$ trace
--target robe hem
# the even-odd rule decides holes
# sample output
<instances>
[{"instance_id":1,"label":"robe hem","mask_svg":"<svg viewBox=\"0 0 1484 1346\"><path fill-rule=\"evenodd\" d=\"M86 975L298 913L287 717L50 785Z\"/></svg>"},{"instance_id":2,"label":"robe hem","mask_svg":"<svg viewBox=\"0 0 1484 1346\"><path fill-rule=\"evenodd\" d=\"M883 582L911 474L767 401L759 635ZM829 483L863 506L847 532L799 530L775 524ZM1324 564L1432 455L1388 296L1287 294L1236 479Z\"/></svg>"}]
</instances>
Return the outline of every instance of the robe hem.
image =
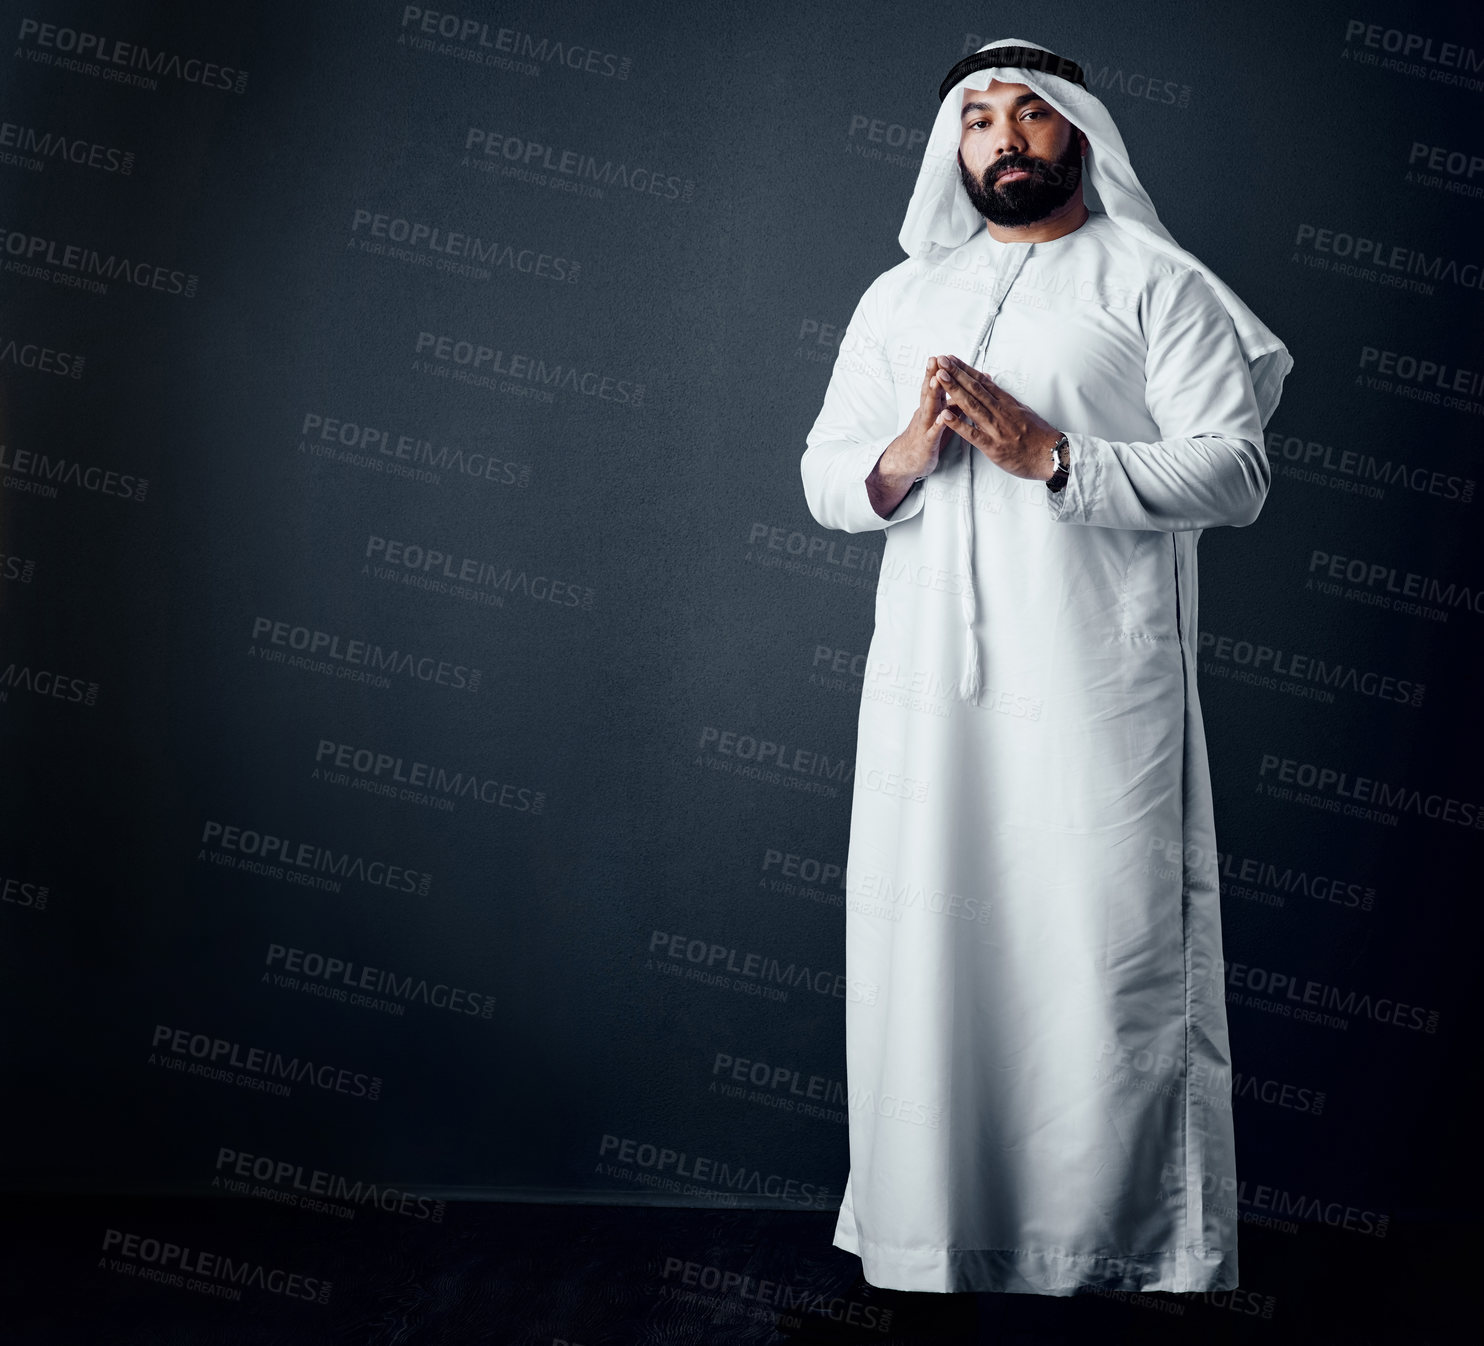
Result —
<instances>
[{"instance_id":1,"label":"robe hem","mask_svg":"<svg viewBox=\"0 0 1484 1346\"><path fill-rule=\"evenodd\" d=\"M860 1257L866 1282L883 1289L923 1292L997 1292L1068 1296L1087 1289L1135 1292L1200 1293L1238 1288L1237 1251L1194 1246L1136 1255L1102 1254L1052 1254L1036 1249L905 1248L857 1241L850 1230L837 1230L832 1244Z\"/></svg>"}]
</instances>

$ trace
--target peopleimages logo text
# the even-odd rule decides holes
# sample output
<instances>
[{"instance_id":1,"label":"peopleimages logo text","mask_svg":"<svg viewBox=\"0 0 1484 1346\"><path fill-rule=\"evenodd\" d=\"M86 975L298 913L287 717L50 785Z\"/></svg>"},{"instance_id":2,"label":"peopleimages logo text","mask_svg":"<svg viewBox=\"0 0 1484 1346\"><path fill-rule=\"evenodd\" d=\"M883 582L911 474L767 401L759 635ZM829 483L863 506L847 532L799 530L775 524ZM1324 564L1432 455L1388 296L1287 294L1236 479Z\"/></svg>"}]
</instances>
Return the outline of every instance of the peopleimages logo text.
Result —
<instances>
[{"instance_id":1,"label":"peopleimages logo text","mask_svg":"<svg viewBox=\"0 0 1484 1346\"><path fill-rule=\"evenodd\" d=\"M415 340L415 354L454 370L527 382L539 388L554 388L637 407L642 404L645 385L562 362L548 363L544 358L488 346L422 330Z\"/></svg>"},{"instance_id":2,"label":"peopleimages logo text","mask_svg":"<svg viewBox=\"0 0 1484 1346\"><path fill-rule=\"evenodd\" d=\"M349 1069L298 1057L288 1058L279 1052L164 1024L155 1024L151 1040L152 1053L191 1058L219 1069L231 1068L278 1080L309 1084L321 1090L376 1101L381 1097L382 1078Z\"/></svg>"},{"instance_id":3,"label":"peopleimages logo text","mask_svg":"<svg viewBox=\"0 0 1484 1346\"><path fill-rule=\"evenodd\" d=\"M1403 276L1419 276L1428 281L1448 282L1464 289L1475 290L1484 288L1484 266L1477 260L1457 258L1379 239L1301 222L1297 228L1293 246L1315 255L1337 258L1360 267L1376 268L1379 274L1393 273Z\"/></svg>"},{"instance_id":4,"label":"peopleimages logo text","mask_svg":"<svg viewBox=\"0 0 1484 1346\"><path fill-rule=\"evenodd\" d=\"M1460 607L1484 616L1484 587L1469 586L1453 581L1446 584L1438 577L1400 570L1395 566L1313 549L1308 567L1309 574L1347 583L1380 596L1389 596L1456 609Z\"/></svg>"},{"instance_id":5,"label":"peopleimages logo text","mask_svg":"<svg viewBox=\"0 0 1484 1346\"><path fill-rule=\"evenodd\" d=\"M367 677L382 673L399 675L456 689L477 692L480 680L480 670L430 656L422 656L396 649L387 650L377 643L363 639L345 638L336 634L258 615L252 627L253 653L259 643L298 652L308 659L320 662L334 661L368 671Z\"/></svg>"},{"instance_id":6,"label":"peopleimages logo text","mask_svg":"<svg viewBox=\"0 0 1484 1346\"><path fill-rule=\"evenodd\" d=\"M501 64L494 56L532 63L532 72L558 65L579 72L620 80L629 79L633 58L507 27L493 27L483 19L452 12L408 5L403 8L401 19L402 37L414 45L436 37L463 47L468 55L484 57L488 64Z\"/></svg>"},{"instance_id":7,"label":"peopleimages logo text","mask_svg":"<svg viewBox=\"0 0 1484 1346\"><path fill-rule=\"evenodd\" d=\"M88 281L122 281L141 289L148 289L190 298L196 296L199 280L197 275L144 259L102 253L96 248L12 229L0 229L0 252L33 267L54 267Z\"/></svg>"},{"instance_id":8,"label":"peopleimages logo text","mask_svg":"<svg viewBox=\"0 0 1484 1346\"><path fill-rule=\"evenodd\" d=\"M1352 805L1412 814L1470 829L1484 830L1484 811L1478 804L1435 793L1424 793L1419 789L1351 773L1337 768L1264 753L1261 758L1259 778L1294 785L1334 801L1348 801ZM1337 807L1330 811L1343 811Z\"/></svg>"},{"instance_id":9,"label":"peopleimages logo text","mask_svg":"<svg viewBox=\"0 0 1484 1346\"><path fill-rule=\"evenodd\" d=\"M244 93L249 72L207 61L106 36L23 17L16 37L21 46L53 52L80 62L95 62L142 72L154 77L164 76L214 89Z\"/></svg>"},{"instance_id":10,"label":"peopleimages logo text","mask_svg":"<svg viewBox=\"0 0 1484 1346\"><path fill-rule=\"evenodd\" d=\"M251 872L266 866L308 872L327 873L338 879L352 879L376 887L424 896L429 894L433 875L413 868L340 851L311 842L300 841L280 834L206 819L198 847L250 860L255 864L239 866Z\"/></svg>"}]
</instances>

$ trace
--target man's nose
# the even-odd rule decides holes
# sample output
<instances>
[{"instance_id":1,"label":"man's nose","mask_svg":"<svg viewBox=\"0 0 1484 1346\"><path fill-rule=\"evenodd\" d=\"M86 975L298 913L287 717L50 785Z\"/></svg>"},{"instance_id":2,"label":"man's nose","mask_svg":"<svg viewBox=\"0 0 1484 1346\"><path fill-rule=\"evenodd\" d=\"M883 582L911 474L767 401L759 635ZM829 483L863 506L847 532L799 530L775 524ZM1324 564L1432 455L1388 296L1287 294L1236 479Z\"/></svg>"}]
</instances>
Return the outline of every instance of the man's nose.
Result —
<instances>
[{"instance_id":1,"label":"man's nose","mask_svg":"<svg viewBox=\"0 0 1484 1346\"><path fill-rule=\"evenodd\" d=\"M1009 154L1024 154L1028 148L1028 142L1015 125L996 131L992 141L995 160Z\"/></svg>"}]
</instances>

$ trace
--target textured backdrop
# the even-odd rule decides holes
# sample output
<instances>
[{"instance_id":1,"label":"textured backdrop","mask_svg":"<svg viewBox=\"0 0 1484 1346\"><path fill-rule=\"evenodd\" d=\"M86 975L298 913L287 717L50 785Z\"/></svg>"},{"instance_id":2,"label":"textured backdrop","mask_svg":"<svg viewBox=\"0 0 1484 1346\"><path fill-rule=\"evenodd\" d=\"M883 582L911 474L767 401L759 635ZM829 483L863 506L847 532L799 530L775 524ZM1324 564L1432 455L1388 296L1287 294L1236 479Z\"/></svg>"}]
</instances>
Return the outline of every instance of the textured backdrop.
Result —
<instances>
[{"instance_id":1,"label":"textured backdrop","mask_svg":"<svg viewBox=\"0 0 1484 1346\"><path fill-rule=\"evenodd\" d=\"M683 9L568 5L175 5L6 2L0 149L0 707L5 756L0 868L9 1186L112 1191L228 1190L434 1219L455 1195L835 1208L847 1169L842 892L859 696L881 538L825 532L807 514L797 465L855 299L889 265L944 71L991 37L1023 36L1077 59L1116 120L1165 223L1286 341L1297 363L1266 440L1275 480L1259 521L1202 539L1201 678L1218 807L1242 1218L1385 1235L1389 1220L1461 1212L1474 1200L1458 1097L1471 1014L1484 801L1472 743L1484 589L1477 482L1484 411L1484 26L1459 6L1146 6L1137 23L1086 2L1012 20L963 4L905 21L894 3Z\"/></svg>"}]
</instances>

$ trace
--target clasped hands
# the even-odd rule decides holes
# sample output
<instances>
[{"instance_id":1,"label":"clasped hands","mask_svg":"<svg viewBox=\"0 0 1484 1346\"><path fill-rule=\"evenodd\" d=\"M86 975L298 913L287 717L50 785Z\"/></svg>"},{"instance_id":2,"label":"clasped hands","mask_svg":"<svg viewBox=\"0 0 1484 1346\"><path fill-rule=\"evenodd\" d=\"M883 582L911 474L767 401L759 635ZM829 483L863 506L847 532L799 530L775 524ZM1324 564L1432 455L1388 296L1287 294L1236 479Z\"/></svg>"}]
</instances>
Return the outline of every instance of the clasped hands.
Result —
<instances>
[{"instance_id":1,"label":"clasped hands","mask_svg":"<svg viewBox=\"0 0 1484 1346\"><path fill-rule=\"evenodd\" d=\"M1020 478L1050 482L1054 467L1050 451L1060 433L1035 412L983 373L953 355L929 357L917 409L905 430L887 447L878 464L882 478L909 482L935 470L949 431L955 433L1005 471Z\"/></svg>"}]
</instances>

